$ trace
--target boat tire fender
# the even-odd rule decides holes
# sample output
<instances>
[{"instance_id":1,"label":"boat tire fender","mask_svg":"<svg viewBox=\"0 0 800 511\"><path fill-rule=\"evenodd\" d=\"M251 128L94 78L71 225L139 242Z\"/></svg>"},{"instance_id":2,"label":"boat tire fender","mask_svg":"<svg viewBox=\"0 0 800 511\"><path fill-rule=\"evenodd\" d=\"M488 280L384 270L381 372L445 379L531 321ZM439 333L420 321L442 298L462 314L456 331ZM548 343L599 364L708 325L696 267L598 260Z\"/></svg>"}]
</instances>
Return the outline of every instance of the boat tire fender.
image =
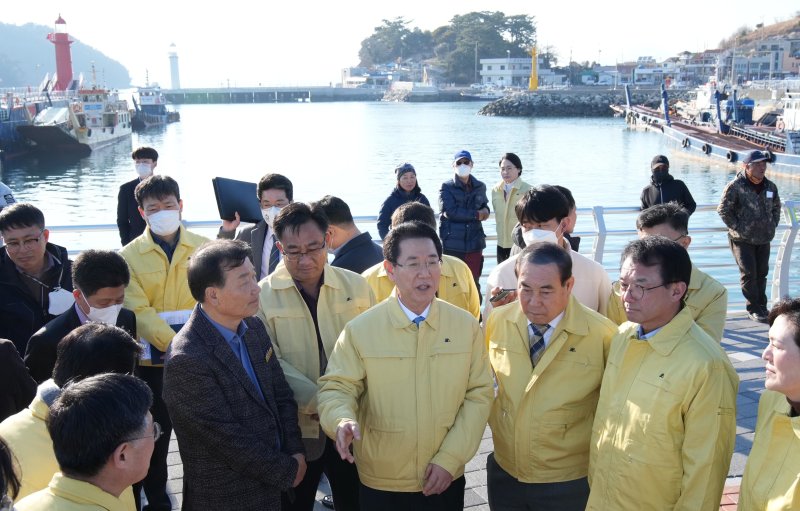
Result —
<instances>
[{"instance_id":1,"label":"boat tire fender","mask_svg":"<svg viewBox=\"0 0 800 511\"><path fill-rule=\"evenodd\" d=\"M767 150L765 150L764 153L767 158L767 162L771 164L774 160L774 155L771 151Z\"/></svg>"},{"instance_id":2,"label":"boat tire fender","mask_svg":"<svg viewBox=\"0 0 800 511\"><path fill-rule=\"evenodd\" d=\"M682 145L683 148L687 148L690 146L690 142L689 138L684 138L681 145Z\"/></svg>"},{"instance_id":3,"label":"boat tire fender","mask_svg":"<svg viewBox=\"0 0 800 511\"><path fill-rule=\"evenodd\" d=\"M707 155L711 153L711 147L710 145L706 143L701 147L702 152Z\"/></svg>"},{"instance_id":4,"label":"boat tire fender","mask_svg":"<svg viewBox=\"0 0 800 511\"><path fill-rule=\"evenodd\" d=\"M727 161L731 163L735 163L736 162L738 157L736 152L729 150L726 155Z\"/></svg>"},{"instance_id":5,"label":"boat tire fender","mask_svg":"<svg viewBox=\"0 0 800 511\"><path fill-rule=\"evenodd\" d=\"M92 135L92 130L93 129L89 128L87 134L88 137L91 137Z\"/></svg>"}]
</instances>

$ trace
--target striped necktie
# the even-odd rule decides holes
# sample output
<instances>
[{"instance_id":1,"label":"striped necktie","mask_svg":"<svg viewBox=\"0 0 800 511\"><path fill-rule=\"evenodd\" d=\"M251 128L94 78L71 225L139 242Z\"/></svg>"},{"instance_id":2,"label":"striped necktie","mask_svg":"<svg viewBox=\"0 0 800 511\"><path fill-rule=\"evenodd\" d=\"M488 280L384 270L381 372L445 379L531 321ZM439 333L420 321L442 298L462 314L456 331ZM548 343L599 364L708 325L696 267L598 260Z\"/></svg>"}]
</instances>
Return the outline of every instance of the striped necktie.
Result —
<instances>
[{"instance_id":1,"label":"striped necktie","mask_svg":"<svg viewBox=\"0 0 800 511\"><path fill-rule=\"evenodd\" d=\"M530 354L531 362L534 367L540 360L546 347L544 339L544 335L550 326L549 324L541 325L535 325L531 323L529 326L530 334L529 333Z\"/></svg>"},{"instance_id":2,"label":"striped necktie","mask_svg":"<svg viewBox=\"0 0 800 511\"><path fill-rule=\"evenodd\" d=\"M277 245L275 236L271 234L272 240L272 245L270 253L268 268L268 275L274 272L275 268L280 260L280 253Z\"/></svg>"}]
</instances>

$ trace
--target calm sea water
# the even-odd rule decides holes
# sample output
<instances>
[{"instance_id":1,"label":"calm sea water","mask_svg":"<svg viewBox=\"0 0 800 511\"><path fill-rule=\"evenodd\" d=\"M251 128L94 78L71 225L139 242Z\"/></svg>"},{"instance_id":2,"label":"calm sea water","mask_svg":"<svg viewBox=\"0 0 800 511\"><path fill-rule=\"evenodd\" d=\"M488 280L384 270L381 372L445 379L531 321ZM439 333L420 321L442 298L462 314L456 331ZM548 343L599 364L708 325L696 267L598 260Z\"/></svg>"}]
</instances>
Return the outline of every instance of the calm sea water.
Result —
<instances>
[{"instance_id":1,"label":"calm sea water","mask_svg":"<svg viewBox=\"0 0 800 511\"><path fill-rule=\"evenodd\" d=\"M181 122L134 135L131 139L76 161L30 159L8 162L2 172L2 180L13 189L18 200L35 202L45 213L49 225L114 224L118 186L135 177L130 151L141 144L156 147L160 154L157 172L173 176L180 184L186 220L210 220L218 218L211 180L215 175L256 182L266 172L285 173L295 184L295 200L312 201L330 193L346 200L355 215L377 215L379 206L395 185L394 167L406 161L415 165L421 188L434 205L441 182L450 178L452 155L461 148L471 151L475 162L474 174L489 186L499 181L498 158L505 152L516 152L524 163L523 178L532 184L561 184L571 189L580 208L595 206L638 206L640 192L649 180L649 163L654 154L664 153L672 160L671 173L687 183L698 203L717 203L723 188L735 173L734 167L685 157L680 148L654 133L628 131L621 119L607 118L496 118L476 115L482 103L442 103L420 104L377 102L231 105L180 105ZM782 198L800 199L800 179L775 178ZM693 216L693 229L719 221L715 214ZM731 258L729 251L692 255L712 261ZM101 245L115 248L119 239L106 236ZM75 249L75 241L62 234L64 244Z\"/></svg>"}]
</instances>

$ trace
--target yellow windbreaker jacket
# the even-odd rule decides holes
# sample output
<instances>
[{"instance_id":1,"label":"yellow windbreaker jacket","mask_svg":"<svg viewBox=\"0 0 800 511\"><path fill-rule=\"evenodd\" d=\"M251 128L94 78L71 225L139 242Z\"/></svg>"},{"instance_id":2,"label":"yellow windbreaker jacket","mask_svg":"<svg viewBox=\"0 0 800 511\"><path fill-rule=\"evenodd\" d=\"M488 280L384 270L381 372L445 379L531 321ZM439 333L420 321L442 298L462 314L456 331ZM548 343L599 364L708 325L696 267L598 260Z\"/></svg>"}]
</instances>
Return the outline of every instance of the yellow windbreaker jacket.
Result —
<instances>
[{"instance_id":1,"label":"yellow windbreaker jacket","mask_svg":"<svg viewBox=\"0 0 800 511\"><path fill-rule=\"evenodd\" d=\"M418 328L407 318L394 294L349 323L337 341L325 375L320 380L319 405L321 426L329 436L335 438L338 426L345 420L356 420L360 426L362 440L354 442L354 453L361 482L371 488L387 491L418 492L422 490L425 470L430 462L444 468L455 478L463 475L465 465L476 452L485 429L493 395L493 386L481 331L477 321L464 311L438 299L433 300L428 315Z\"/></svg>"},{"instance_id":2,"label":"yellow windbreaker jacket","mask_svg":"<svg viewBox=\"0 0 800 511\"><path fill-rule=\"evenodd\" d=\"M51 480L45 488L29 496L15 505L16 511L94 511L98 510L117 511L128 511L129 509L123 499L125 494L132 494L129 490L118 498L113 495L90 483L67 477L59 472L52 476Z\"/></svg>"},{"instance_id":3,"label":"yellow windbreaker jacket","mask_svg":"<svg viewBox=\"0 0 800 511\"><path fill-rule=\"evenodd\" d=\"M613 340L601 387L591 442L589 480L591 489L587 510L623 510L664 509L687 511L718 510L735 440L735 406L738 384L738 377L723 349L693 322L690 309L685 308L649 340L638 340L638 324L624 323Z\"/></svg>"},{"instance_id":4,"label":"yellow windbreaker jacket","mask_svg":"<svg viewBox=\"0 0 800 511\"><path fill-rule=\"evenodd\" d=\"M273 273L259 283L261 289L258 316L264 323L298 406L299 422L303 438L319 438L319 423L309 417L317 412L317 381L320 375L319 351L314 321L294 281L285 265L279 265ZM326 264L324 268L323 284L319 292L317 314L320 334L326 356L329 360L336 340L348 322L375 304L374 296L367 282L358 274Z\"/></svg>"},{"instance_id":5,"label":"yellow windbreaker jacket","mask_svg":"<svg viewBox=\"0 0 800 511\"><path fill-rule=\"evenodd\" d=\"M442 255L441 273L437 295L442 300L465 310L471 314L477 319L480 317L480 298L470 269L464 262L454 256ZM388 276L382 262L366 270L362 274L366 279L376 296L376 300L380 302L389 297L394 288L394 284Z\"/></svg>"},{"instance_id":6,"label":"yellow windbreaker jacket","mask_svg":"<svg viewBox=\"0 0 800 511\"><path fill-rule=\"evenodd\" d=\"M143 233L120 250L130 269L130 282L125 291L124 306L135 313L137 331L138 335L162 352L166 352L176 332L157 314L169 311L191 311L196 303L188 287L187 271L190 257L198 247L209 239L186 230L181 224L178 243L170 263L164 252L153 240L148 226ZM154 364L147 360L141 360L142 365L164 365Z\"/></svg>"},{"instance_id":7,"label":"yellow windbreaker jacket","mask_svg":"<svg viewBox=\"0 0 800 511\"><path fill-rule=\"evenodd\" d=\"M738 507L738 511L770 511L800 509L800 484L798 476L800 472L800 417L790 417L790 407L784 394L765 390L760 399L754 442L748 458L741 486Z\"/></svg>"},{"instance_id":8,"label":"yellow windbreaker jacket","mask_svg":"<svg viewBox=\"0 0 800 511\"><path fill-rule=\"evenodd\" d=\"M502 180L492 188L491 193L492 208L495 214L496 229L497 235L497 245L504 248L509 248L513 246L512 233L513 228L518 221L515 211L515 207L518 201L532 186L519 178L513 184L511 191L508 195L508 199L504 198L504 183Z\"/></svg>"},{"instance_id":9,"label":"yellow windbreaker jacket","mask_svg":"<svg viewBox=\"0 0 800 511\"><path fill-rule=\"evenodd\" d=\"M691 311L694 321L716 341L721 342L723 335L727 311L727 291L724 286L712 277L692 265L692 271L688 288L684 299L687 308ZM618 325L627 321L621 298L612 292L608 307L608 317Z\"/></svg>"},{"instance_id":10,"label":"yellow windbreaker jacket","mask_svg":"<svg viewBox=\"0 0 800 511\"><path fill-rule=\"evenodd\" d=\"M558 324L542 357L536 367L532 368L529 352L528 321L517 301L495 309L488 320L487 335L490 362L498 384L497 395L488 421L492 429L496 462L509 474L524 483L547 483L569 481L587 476L592 425L607 355L616 327L610 320L580 304L574 297L570 297L564 316Z\"/></svg>"}]
</instances>

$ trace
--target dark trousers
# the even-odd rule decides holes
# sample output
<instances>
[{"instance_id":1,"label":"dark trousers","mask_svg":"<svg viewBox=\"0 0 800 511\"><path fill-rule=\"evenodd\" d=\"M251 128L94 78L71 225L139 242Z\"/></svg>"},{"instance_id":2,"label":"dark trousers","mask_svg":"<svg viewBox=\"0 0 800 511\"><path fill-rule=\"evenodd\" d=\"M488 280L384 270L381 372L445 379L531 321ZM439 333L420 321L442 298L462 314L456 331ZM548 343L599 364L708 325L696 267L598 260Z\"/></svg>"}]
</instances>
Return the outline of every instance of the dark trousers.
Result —
<instances>
[{"instance_id":1,"label":"dark trousers","mask_svg":"<svg viewBox=\"0 0 800 511\"><path fill-rule=\"evenodd\" d=\"M497 260L497 264L499 264L506 260L510 257L511 248L503 248L498 245L497 247L496 256Z\"/></svg>"},{"instance_id":2,"label":"dark trousers","mask_svg":"<svg viewBox=\"0 0 800 511\"><path fill-rule=\"evenodd\" d=\"M363 509L371 511L463 511L464 501L465 477L461 476L453 481L445 491L438 495L424 496L422 492L400 492L376 490L361 484L361 501Z\"/></svg>"},{"instance_id":3,"label":"dark trousers","mask_svg":"<svg viewBox=\"0 0 800 511\"><path fill-rule=\"evenodd\" d=\"M163 367L139 366L136 370L136 374L147 383L153 394L153 405L151 411L154 421L159 423L163 433L161 437L155 444L147 475L141 484L147 499L148 505L143 507L144 511L171 511L172 505L166 487L168 477L167 458L172 429L172 424L165 404L162 397L163 385ZM139 492L134 492L137 509L141 509Z\"/></svg>"},{"instance_id":4,"label":"dark trousers","mask_svg":"<svg viewBox=\"0 0 800 511\"><path fill-rule=\"evenodd\" d=\"M327 477L331 488L336 511L359 511L359 488L360 484L356 467L355 465L341 459L332 440L328 438L322 455L319 459L307 462L307 471L299 486L293 489L294 499L292 500L289 493L283 492L281 508L284 511L313 511L316 493L323 471Z\"/></svg>"},{"instance_id":5,"label":"dark trousers","mask_svg":"<svg viewBox=\"0 0 800 511\"><path fill-rule=\"evenodd\" d=\"M481 288L479 281L482 271L484 262L484 258L481 252L459 252L447 250L444 250L444 254L458 258L465 262L470 269L472 274L482 303Z\"/></svg>"},{"instance_id":6,"label":"dark trousers","mask_svg":"<svg viewBox=\"0 0 800 511\"><path fill-rule=\"evenodd\" d=\"M746 300L746 308L748 312L762 312L766 311L767 300L766 293L767 275L769 270L770 244L755 245L736 240L728 239L732 252L740 271L740 278L742 293Z\"/></svg>"},{"instance_id":7,"label":"dark trousers","mask_svg":"<svg viewBox=\"0 0 800 511\"><path fill-rule=\"evenodd\" d=\"M589 494L589 487L587 477L571 481L551 483L522 483L502 469L496 462L492 452L487 459L487 482L488 496L490 511L583 511L586 507Z\"/></svg>"}]
</instances>

